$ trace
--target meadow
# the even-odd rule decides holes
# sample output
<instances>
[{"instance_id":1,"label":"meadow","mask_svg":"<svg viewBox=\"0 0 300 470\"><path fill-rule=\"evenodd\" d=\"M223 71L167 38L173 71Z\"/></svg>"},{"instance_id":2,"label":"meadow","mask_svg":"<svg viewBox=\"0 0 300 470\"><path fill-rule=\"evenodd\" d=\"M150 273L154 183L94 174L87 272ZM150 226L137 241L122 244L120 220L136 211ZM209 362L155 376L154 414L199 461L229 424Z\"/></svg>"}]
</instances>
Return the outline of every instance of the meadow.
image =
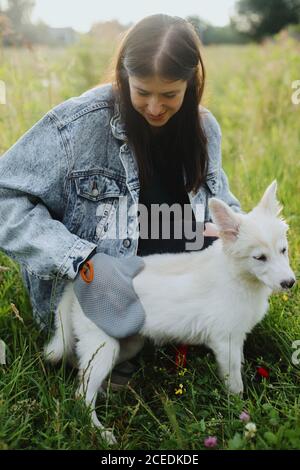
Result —
<instances>
[{"instance_id":1,"label":"meadow","mask_svg":"<svg viewBox=\"0 0 300 470\"><path fill-rule=\"evenodd\" d=\"M203 347L189 349L186 368L175 369L175 346L155 349L149 343L139 357L140 367L129 387L119 392L111 392L98 403L98 412L107 428L114 426L119 449L205 449L204 441L209 435L217 438L215 449L300 449L300 368L291 357L297 352L292 343L300 338L300 292L297 284L290 292L273 295L270 300L269 313L248 337L245 347L245 363L243 375L245 388L244 399L228 395L218 377L216 363L211 352ZM300 243L300 125L300 106L292 103L292 82L300 79L300 44L286 37L279 37L262 45L206 47L204 57L207 68L207 85L203 102L214 114L221 125L223 138L223 166L228 176L232 192L238 197L245 212L256 204L267 185L276 178L278 182L278 196L284 207L283 215L290 227L289 236L291 265L299 279ZM52 367L44 363L41 350L46 336L38 331L32 319L30 304L16 264L1 252L0 261L0 337L6 344L6 364L0 364L0 449L105 449L106 445L97 431L90 426L88 414L83 403L74 398L77 379L75 370L65 365ZM0 79L6 83L7 103L0 106L0 155L54 105L72 96L78 95L104 79L114 47L86 40L68 49L0 49ZM245 415L239 416L245 411L256 428L247 433ZM257 371L260 366L268 371L269 377L262 377Z\"/></svg>"}]
</instances>

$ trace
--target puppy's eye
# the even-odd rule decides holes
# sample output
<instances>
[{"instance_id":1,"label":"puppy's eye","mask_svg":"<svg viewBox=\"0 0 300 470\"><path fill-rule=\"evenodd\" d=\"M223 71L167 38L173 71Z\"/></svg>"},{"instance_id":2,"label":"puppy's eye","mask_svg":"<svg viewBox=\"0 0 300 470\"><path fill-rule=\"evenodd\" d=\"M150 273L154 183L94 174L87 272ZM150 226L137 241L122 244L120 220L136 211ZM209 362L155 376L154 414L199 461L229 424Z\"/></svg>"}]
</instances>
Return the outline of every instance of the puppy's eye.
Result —
<instances>
[{"instance_id":1,"label":"puppy's eye","mask_svg":"<svg viewBox=\"0 0 300 470\"><path fill-rule=\"evenodd\" d=\"M262 254L264 255L257 256L253 256L254 259L265 262L266 260L267 262L267 258L266 255Z\"/></svg>"},{"instance_id":2,"label":"puppy's eye","mask_svg":"<svg viewBox=\"0 0 300 470\"><path fill-rule=\"evenodd\" d=\"M285 246L281 251L281 254L286 254L287 250Z\"/></svg>"}]
</instances>

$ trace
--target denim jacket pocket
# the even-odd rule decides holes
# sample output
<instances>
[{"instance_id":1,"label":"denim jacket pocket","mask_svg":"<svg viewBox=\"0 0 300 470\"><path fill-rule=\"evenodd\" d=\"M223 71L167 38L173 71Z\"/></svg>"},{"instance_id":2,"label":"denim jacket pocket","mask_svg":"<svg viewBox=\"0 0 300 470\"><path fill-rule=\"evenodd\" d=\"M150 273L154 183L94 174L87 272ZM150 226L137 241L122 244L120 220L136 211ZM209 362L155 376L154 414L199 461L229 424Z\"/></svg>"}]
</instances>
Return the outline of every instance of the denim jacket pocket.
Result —
<instances>
[{"instance_id":1,"label":"denim jacket pocket","mask_svg":"<svg viewBox=\"0 0 300 470\"><path fill-rule=\"evenodd\" d=\"M119 202L119 198L126 194L126 184L125 180L104 169L92 170L85 172L74 172L71 176L71 202L72 220L69 228L71 232L75 233L82 238L95 243L101 238L103 231L107 231L109 223L112 219L112 215L116 212Z\"/></svg>"}]
</instances>

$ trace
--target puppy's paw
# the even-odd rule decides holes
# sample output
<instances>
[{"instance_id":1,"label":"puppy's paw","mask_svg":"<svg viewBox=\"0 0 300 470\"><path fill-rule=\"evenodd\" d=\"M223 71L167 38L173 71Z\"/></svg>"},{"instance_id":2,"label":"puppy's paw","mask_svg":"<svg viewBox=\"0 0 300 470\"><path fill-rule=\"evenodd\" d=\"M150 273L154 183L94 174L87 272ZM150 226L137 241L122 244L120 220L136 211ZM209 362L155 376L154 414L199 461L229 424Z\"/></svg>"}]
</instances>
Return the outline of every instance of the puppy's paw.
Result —
<instances>
[{"instance_id":1,"label":"puppy's paw","mask_svg":"<svg viewBox=\"0 0 300 470\"><path fill-rule=\"evenodd\" d=\"M84 399L86 395L86 384L85 384L81 381L79 386L77 388L75 392L75 398L78 399Z\"/></svg>"},{"instance_id":2,"label":"puppy's paw","mask_svg":"<svg viewBox=\"0 0 300 470\"><path fill-rule=\"evenodd\" d=\"M45 360L50 363L55 364L61 360L62 358L62 354L61 350L58 346L56 341L52 340L49 343L44 346L43 353Z\"/></svg>"},{"instance_id":3,"label":"puppy's paw","mask_svg":"<svg viewBox=\"0 0 300 470\"><path fill-rule=\"evenodd\" d=\"M230 377L232 378L229 378L227 383L228 391L233 394L242 396L243 394L244 388L242 379L238 377L234 378Z\"/></svg>"},{"instance_id":4,"label":"puppy's paw","mask_svg":"<svg viewBox=\"0 0 300 470\"><path fill-rule=\"evenodd\" d=\"M93 409L91 417L92 419L92 425L98 429L99 429L102 437L109 445L113 445L117 443L117 442L114 436L113 432L107 429L102 425L98 419L96 412Z\"/></svg>"},{"instance_id":5,"label":"puppy's paw","mask_svg":"<svg viewBox=\"0 0 300 470\"><path fill-rule=\"evenodd\" d=\"M117 444L117 441L112 431L102 429L101 431L101 435L103 439L107 442L108 445L113 445Z\"/></svg>"}]
</instances>

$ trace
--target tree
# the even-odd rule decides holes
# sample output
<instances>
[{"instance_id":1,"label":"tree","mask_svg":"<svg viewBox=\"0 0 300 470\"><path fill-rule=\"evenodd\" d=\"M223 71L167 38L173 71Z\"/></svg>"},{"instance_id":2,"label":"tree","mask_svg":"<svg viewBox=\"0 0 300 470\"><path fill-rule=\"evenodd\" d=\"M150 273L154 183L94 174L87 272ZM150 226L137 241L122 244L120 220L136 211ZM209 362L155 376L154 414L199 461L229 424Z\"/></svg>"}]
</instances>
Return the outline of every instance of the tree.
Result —
<instances>
[{"instance_id":1,"label":"tree","mask_svg":"<svg viewBox=\"0 0 300 470\"><path fill-rule=\"evenodd\" d=\"M120 36L123 33L129 28L121 24L116 20L110 20L112 21L98 22L93 24L89 32L90 35L98 40L105 41L116 41Z\"/></svg>"},{"instance_id":2,"label":"tree","mask_svg":"<svg viewBox=\"0 0 300 470\"><path fill-rule=\"evenodd\" d=\"M0 45L4 42L10 39L9 38L11 35L12 37L13 32L9 18L0 12Z\"/></svg>"},{"instance_id":3,"label":"tree","mask_svg":"<svg viewBox=\"0 0 300 470\"><path fill-rule=\"evenodd\" d=\"M2 36L4 45L13 45L17 46L28 40L27 36L31 34L34 27L31 23L31 17L32 11L35 5L35 0L6 0L5 4L0 0L0 11L1 21L0 32Z\"/></svg>"},{"instance_id":4,"label":"tree","mask_svg":"<svg viewBox=\"0 0 300 470\"><path fill-rule=\"evenodd\" d=\"M5 11L6 16L10 19L11 23L16 31L20 31L24 25L31 23L30 22L32 11L35 5L35 0L8 0L7 3L8 5Z\"/></svg>"},{"instance_id":5,"label":"tree","mask_svg":"<svg viewBox=\"0 0 300 470\"><path fill-rule=\"evenodd\" d=\"M209 28L209 23L201 19L199 16L195 15L191 15L186 18L187 22L188 21L193 25L195 30L202 41L203 42L204 42L203 39L205 31Z\"/></svg>"},{"instance_id":6,"label":"tree","mask_svg":"<svg viewBox=\"0 0 300 470\"><path fill-rule=\"evenodd\" d=\"M272 35L277 33L286 26L290 24L296 24L300 22L300 0L239 0L236 6L236 15L231 19L237 30L254 39L259 41L266 36Z\"/></svg>"},{"instance_id":7,"label":"tree","mask_svg":"<svg viewBox=\"0 0 300 470\"><path fill-rule=\"evenodd\" d=\"M238 32L231 23L227 26L221 27L214 26L207 22L206 22L196 15L191 15L186 18L193 26L201 41L204 45L213 44L223 44L244 43L248 40Z\"/></svg>"}]
</instances>

